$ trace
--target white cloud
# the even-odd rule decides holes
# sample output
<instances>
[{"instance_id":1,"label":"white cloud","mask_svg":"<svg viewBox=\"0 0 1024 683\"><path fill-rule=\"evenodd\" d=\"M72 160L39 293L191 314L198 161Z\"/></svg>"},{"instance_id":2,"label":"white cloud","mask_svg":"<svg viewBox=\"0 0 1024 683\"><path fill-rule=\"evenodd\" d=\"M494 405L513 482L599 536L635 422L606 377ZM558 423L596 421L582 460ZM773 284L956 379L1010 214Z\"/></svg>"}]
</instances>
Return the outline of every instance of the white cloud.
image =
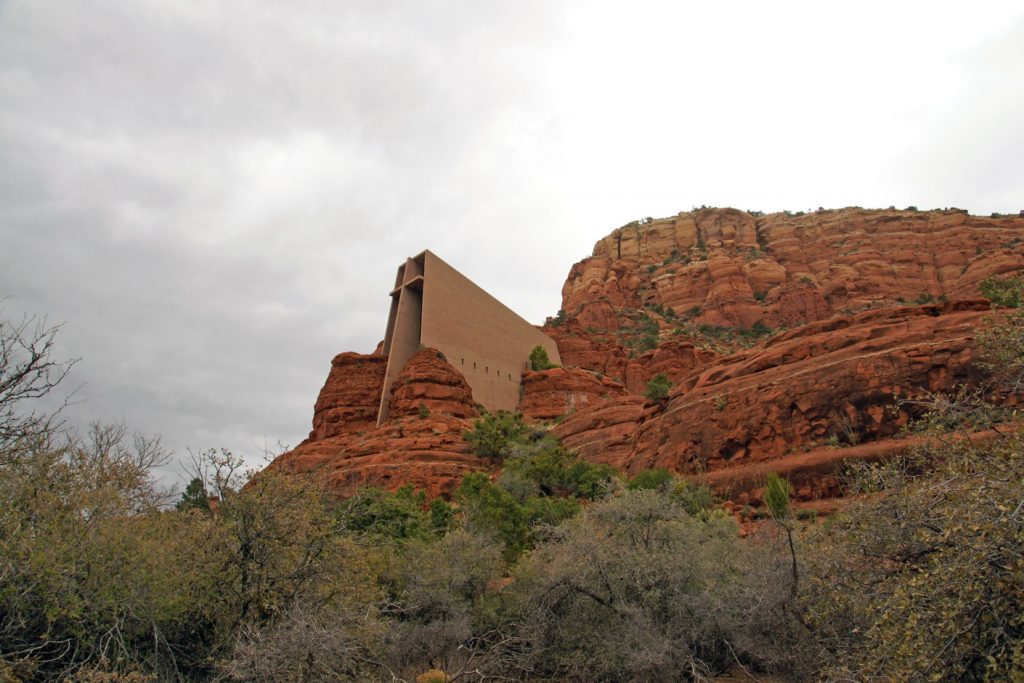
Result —
<instances>
[{"instance_id":1,"label":"white cloud","mask_svg":"<svg viewBox=\"0 0 1024 683\"><path fill-rule=\"evenodd\" d=\"M0 292L11 294L9 305L68 320L60 340L69 354L84 357L74 375L86 385L73 419L126 418L178 448L224 446L252 453L254 439L294 443L304 436L332 355L344 350L370 351L383 334L393 269L404 257L428 247L537 323L557 310L564 275L608 230L640 216L661 216L704 203L770 210L849 205L961 205L980 213L1022 209L1024 11L1011 3L670 3L642 0L628 5L597 1L495 3L455 0L420 5L400 2L99 0L90 4L16 0L0 5Z\"/></svg>"}]
</instances>

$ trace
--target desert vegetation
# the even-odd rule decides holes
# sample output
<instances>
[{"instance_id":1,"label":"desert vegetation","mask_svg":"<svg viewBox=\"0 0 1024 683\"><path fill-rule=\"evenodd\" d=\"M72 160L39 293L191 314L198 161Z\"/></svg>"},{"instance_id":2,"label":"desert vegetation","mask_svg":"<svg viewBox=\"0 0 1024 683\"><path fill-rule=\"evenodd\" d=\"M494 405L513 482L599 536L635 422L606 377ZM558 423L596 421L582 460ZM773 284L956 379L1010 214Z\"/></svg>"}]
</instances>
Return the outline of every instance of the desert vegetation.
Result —
<instances>
[{"instance_id":1,"label":"desert vegetation","mask_svg":"<svg viewBox=\"0 0 1024 683\"><path fill-rule=\"evenodd\" d=\"M925 409L916 427L930 437L905 457L851 468L844 479L851 502L824 522L799 518L789 503L789 483L774 475L764 483L765 520L742 539L737 522L722 510L708 488L661 468L627 475L577 457L545 430L509 412L479 418L465 440L501 472L467 474L450 502L410 489L365 489L343 501L330 496L321 477L282 470L244 471L241 457L213 449L194 456L194 477L182 494L160 489L153 472L169 455L158 441L114 424L75 433L32 403L58 386L70 365L52 357L53 327L4 323L0 378L0 681L385 681L444 680L653 681L712 680L726 670L752 680L1021 680L1024 672L1024 459L1012 411L992 403L1019 389L1024 315L1014 308L1000 310L980 338L990 384L947 396L917 397ZM987 285L1001 303L1019 304L1019 282Z\"/></svg>"}]
</instances>

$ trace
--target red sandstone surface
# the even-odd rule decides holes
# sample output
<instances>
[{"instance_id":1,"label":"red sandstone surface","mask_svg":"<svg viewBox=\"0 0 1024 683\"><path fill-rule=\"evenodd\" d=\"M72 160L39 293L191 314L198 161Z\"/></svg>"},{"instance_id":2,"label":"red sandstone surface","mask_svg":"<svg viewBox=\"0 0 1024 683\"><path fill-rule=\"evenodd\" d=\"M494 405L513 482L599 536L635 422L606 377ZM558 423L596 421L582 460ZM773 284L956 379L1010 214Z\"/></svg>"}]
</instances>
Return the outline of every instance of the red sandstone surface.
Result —
<instances>
[{"instance_id":1,"label":"red sandstone surface","mask_svg":"<svg viewBox=\"0 0 1024 683\"><path fill-rule=\"evenodd\" d=\"M477 413L469 388L461 374L452 367L434 349L422 349L412 357L398 377L392 390L391 418L380 427L376 427L376 411L383 383L383 365L379 356L343 354L335 358L330 375L317 400L313 431L307 440L272 463L272 467L302 472L319 472L326 476L333 490L340 495L349 495L361 486L378 486L393 489L408 483L433 495L450 494L467 473L485 468L488 463L468 452L463 435ZM330 430L316 429L318 415L359 416ZM372 422L361 412L368 403L374 406Z\"/></svg>"},{"instance_id":2,"label":"red sandstone surface","mask_svg":"<svg viewBox=\"0 0 1024 683\"><path fill-rule=\"evenodd\" d=\"M895 401L925 391L945 391L977 378L971 364L973 335L989 313L986 301L974 301L940 305L877 309L818 322L772 338L764 346L733 355L676 386L665 409L643 405L638 399L621 399L568 416L554 431L568 445L590 460L609 463L629 473L657 466L688 474L726 471L756 463L775 463L784 470L786 460L833 440L848 441L849 429L863 442L892 437L909 419L905 409L897 406ZM805 497L834 495L835 482L822 478ZM827 451L841 461L847 448Z\"/></svg>"},{"instance_id":3,"label":"red sandstone surface","mask_svg":"<svg viewBox=\"0 0 1024 683\"><path fill-rule=\"evenodd\" d=\"M391 403L391 419L417 416L425 419L430 416L447 415L457 418L477 417L478 412L475 406L470 388L462 374L449 364L442 354L432 349L422 349L412 356L398 376L392 388ZM379 385L377 391L378 397L381 389Z\"/></svg>"},{"instance_id":4,"label":"red sandstone surface","mask_svg":"<svg viewBox=\"0 0 1024 683\"><path fill-rule=\"evenodd\" d=\"M330 372L314 406L313 429L309 436L309 440L319 440L347 433L354 433L372 428L376 425L381 390L387 358L377 355L365 355L348 352L339 354L333 359Z\"/></svg>"},{"instance_id":5,"label":"red sandstone surface","mask_svg":"<svg viewBox=\"0 0 1024 683\"><path fill-rule=\"evenodd\" d=\"M704 209L626 226L598 241L591 256L572 266L563 290L563 311L544 328L557 343L565 368L524 373L519 410L534 421L561 421L552 431L585 459L611 464L629 473L656 466L705 478L737 506L758 500L760 482L768 471L784 472L793 480L795 499L827 509L838 490L835 476L843 460L886 456L907 446L895 436L910 417L894 401L926 390L942 391L975 379L973 337L991 313L978 296L978 284L986 277L1024 270L1024 217L982 218L959 211L870 211L854 208L799 215L756 215L730 209ZM393 488L408 482L433 494L451 492L465 473L488 465L468 452L462 434L477 413L464 378L433 350L423 349L410 360L392 391L392 419L378 428L376 421L385 361L380 355L340 354L316 403L311 437L273 465L326 471L339 495L369 483ZM653 404L642 397L647 381L662 372L675 384L667 402ZM764 337L731 334L760 322ZM861 444L848 446L849 433Z\"/></svg>"},{"instance_id":6,"label":"red sandstone surface","mask_svg":"<svg viewBox=\"0 0 1024 683\"><path fill-rule=\"evenodd\" d=\"M523 392L519 408L525 417L535 420L553 420L594 405L599 405L612 398L627 394L626 388L620 383L598 372L575 368L556 368L542 371L523 373Z\"/></svg>"},{"instance_id":7,"label":"red sandstone surface","mask_svg":"<svg viewBox=\"0 0 1024 683\"><path fill-rule=\"evenodd\" d=\"M596 243L592 256L574 265L563 288L563 311L586 328L614 331L621 326L621 309L657 304L672 308L678 315L694 310L696 323L750 327L759 319L770 327L808 322L875 306L944 298L951 300L978 296L977 284L987 276L1024 269L1024 217L982 218L957 210L920 212L852 208L820 211L799 216L782 213L758 216L732 209L703 209L622 227Z\"/></svg>"}]
</instances>

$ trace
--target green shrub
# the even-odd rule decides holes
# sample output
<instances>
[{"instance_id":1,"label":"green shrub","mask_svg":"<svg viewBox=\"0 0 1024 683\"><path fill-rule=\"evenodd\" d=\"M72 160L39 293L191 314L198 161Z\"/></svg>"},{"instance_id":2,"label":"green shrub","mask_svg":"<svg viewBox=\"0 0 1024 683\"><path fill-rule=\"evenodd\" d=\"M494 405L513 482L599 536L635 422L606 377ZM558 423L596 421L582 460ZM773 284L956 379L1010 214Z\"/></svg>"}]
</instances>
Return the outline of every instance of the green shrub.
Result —
<instances>
[{"instance_id":1,"label":"green shrub","mask_svg":"<svg viewBox=\"0 0 1024 683\"><path fill-rule=\"evenodd\" d=\"M204 485L201 479L197 477L191 480L183 493L181 498L174 508L180 512L191 509L197 509L207 513L211 512L208 494Z\"/></svg>"},{"instance_id":2,"label":"green shrub","mask_svg":"<svg viewBox=\"0 0 1024 683\"><path fill-rule=\"evenodd\" d=\"M564 309L560 309L554 317L548 319L547 324L552 327L558 327L565 323L567 315Z\"/></svg>"},{"instance_id":3,"label":"green shrub","mask_svg":"<svg viewBox=\"0 0 1024 683\"><path fill-rule=\"evenodd\" d=\"M775 519L782 520L787 516L789 507L789 482L773 472L768 474L764 497L765 502L770 512Z\"/></svg>"},{"instance_id":4,"label":"green shrub","mask_svg":"<svg viewBox=\"0 0 1024 683\"><path fill-rule=\"evenodd\" d=\"M505 488L491 481L485 473L477 472L465 476L456 493L467 527L471 531L493 539L502 544L504 557L509 561L513 561L535 544L537 526L545 524L556 524L576 514L580 508L579 502L573 498L530 496L520 501Z\"/></svg>"},{"instance_id":5,"label":"green shrub","mask_svg":"<svg viewBox=\"0 0 1024 683\"><path fill-rule=\"evenodd\" d=\"M543 347L538 345L532 349L529 357L532 370L537 371L545 370L558 367L550 361L547 351Z\"/></svg>"},{"instance_id":6,"label":"green shrub","mask_svg":"<svg viewBox=\"0 0 1024 683\"><path fill-rule=\"evenodd\" d=\"M473 429L464 433L465 440L472 451L480 456L494 460L500 460L504 458L508 449L513 443L520 442L527 438L530 430L525 423L521 414L501 410L491 413L486 413L475 421Z\"/></svg>"},{"instance_id":7,"label":"green shrub","mask_svg":"<svg viewBox=\"0 0 1024 683\"><path fill-rule=\"evenodd\" d=\"M666 468L652 468L640 472L629 480L626 485L627 490L668 490L675 481L673 474Z\"/></svg>"},{"instance_id":8,"label":"green shrub","mask_svg":"<svg viewBox=\"0 0 1024 683\"><path fill-rule=\"evenodd\" d=\"M411 485L404 485L393 493L376 487L362 488L353 496L340 502L335 512L335 516L339 529L357 536L402 543L409 540L426 540L447 529L447 525L440 529L437 525L440 521L440 509L436 518L433 511L435 505L432 501L430 513L425 512L426 497L424 492L414 490ZM438 506L446 505L443 500Z\"/></svg>"},{"instance_id":9,"label":"green shrub","mask_svg":"<svg viewBox=\"0 0 1024 683\"><path fill-rule=\"evenodd\" d=\"M842 515L837 515L808 540L805 597L807 614L821 646L822 680L1017 681L1024 672L1024 570L1020 549L1024 546L1024 526L1020 517L1024 471L1024 449L1019 434L1007 434L980 445L944 438L932 442L928 449L894 461L856 466L848 476L854 494L861 493Z\"/></svg>"},{"instance_id":10,"label":"green shrub","mask_svg":"<svg viewBox=\"0 0 1024 683\"><path fill-rule=\"evenodd\" d=\"M760 337L771 335L774 331L766 325L763 320L758 320L745 332L747 336ZM742 330L740 334L745 334Z\"/></svg>"},{"instance_id":11,"label":"green shrub","mask_svg":"<svg viewBox=\"0 0 1024 683\"><path fill-rule=\"evenodd\" d=\"M660 326L657 321L646 312L638 312L629 314L633 325L624 325L618 332L620 343L631 350L634 354L656 348L660 332ZM651 305L652 310L661 311L660 305Z\"/></svg>"},{"instance_id":12,"label":"green shrub","mask_svg":"<svg viewBox=\"0 0 1024 683\"><path fill-rule=\"evenodd\" d=\"M446 501L439 497L431 499L429 506L429 510L430 528L439 536L443 536L453 526L454 518L454 512L452 506Z\"/></svg>"},{"instance_id":13,"label":"green shrub","mask_svg":"<svg viewBox=\"0 0 1024 683\"><path fill-rule=\"evenodd\" d=\"M996 306L1019 308L1024 300L1024 280L1019 277L998 278L992 277L987 278L981 282L979 287L983 296Z\"/></svg>"},{"instance_id":14,"label":"green shrub","mask_svg":"<svg viewBox=\"0 0 1024 683\"><path fill-rule=\"evenodd\" d=\"M550 496L569 496L592 499L608 491L616 471L608 465L591 463L577 458L574 454L564 448L553 437L547 436L532 443L516 447L506 459L499 483L521 500L533 495Z\"/></svg>"},{"instance_id":15,"label":"green shrub","mask_svg":"<svg viewBox=\"0 0 1024 683\"><path fill-rule=\"evenodd\" d=\"M645 397L649 400L655 402L663 402L667 399L673 384L665 374L659 373L646 383L645 390Z\"/></svg>"},{"instance_id":16,"label":"green shrub","mask_svg":"<svg viewBox=\"0 0 1024 683\"><path fill-rule=\"evenodd\" d=\"M672 497L680 502L682 506L689 514L697 516L710 511L717 501L710 488L705 484L696 484L683 478L672 490Z\"/></svg>"},{"instance_id":17,"label":"green shrub","mask_svg":"<svg viewBox=\"0 0 1024 683\"><path fill-rule=\"evenodd\" d=\"M612 466L601 463L593 463L583 460L576 460L568 469L566 476L567 490L573 495L579 498L596 499L608 492L618 475L617 471Z\"/></svg>"},{"instance_id":18,"label":"green shrub","mask_svg":"<svg viewBox=\"0 0 1024 683\"><path fill-rule=\"evenodd\" d=\"M510 642L503 660L513 663L521 679L559 681L641 681L661 683L684 680L704 680L738 662L762 672L772 667L787 680L801 680L785 674L803 629L793 618L784 574L786 566L765 559L764 544L742 544L732 518L710 514L706 520L691 517L668 492L637 490L599 501L550 531L544 542L515 571L516 580L509 591L521 600L517 632L526 636ZM746 553L757 550L763 554L756 559Z\"/></svg>"}]
</instances>

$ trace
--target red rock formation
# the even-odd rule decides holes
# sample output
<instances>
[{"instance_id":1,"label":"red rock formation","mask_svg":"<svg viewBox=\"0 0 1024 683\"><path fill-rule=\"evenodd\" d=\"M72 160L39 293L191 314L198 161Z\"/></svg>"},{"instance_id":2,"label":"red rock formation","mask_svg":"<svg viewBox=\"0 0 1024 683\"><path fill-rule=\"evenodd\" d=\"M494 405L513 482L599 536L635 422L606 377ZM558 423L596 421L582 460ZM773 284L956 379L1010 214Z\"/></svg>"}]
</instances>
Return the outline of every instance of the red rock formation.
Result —
<instances>
[{"instance_id":1,"label":"red rock formation","mask_svg":"<svg viewBox=\"0 0 1024 683\"><path fill-rule=\"evenodd\" d=\"M279 457L271 466L298 472L321 472L327 477L331 490L341 496L350 495L362 486L378 486L392 490L404 484L411 484L431 496L451 494L467 473L487 468L488 463L468 452L462 433L472 425L470 421L443 414L422 419L418 417L405 417L394 420L363 434L348 434L317 441L305 441L292 451Z\"/></svg>"},{"instance_id":2,"label":"red rock formation","mask_svg":"<svg viewBox=\"0 0 1024 683\"><path fill-rule=\"evenodd\" d=\"M585 328L577 318L562 325L545 327L546 333L557 343L564 367L578 367L602 373L620 381L624 378L626 368L630 359L626 350L615 339L613 334L600 334L596 328Z\"/></svg>"},{"instance_id":3,"label":"red rock formation","mask_svg":"<svg viewBox=\"0 0 1024 683\"><path fill-rule=\"evenodd\" d=\"M524 373L522 382L523 394L518 409L528 418L535 420L551 420L606 401L612 398L626 394L626 390L623 385L602 374L578 368L555 368L543 371Z\"/></svg>"},{"instance_id":4,"label":"red rock formation","mask_svg":"<svg viewBox=\"0 0 1024 683\"><path fill-rule=\"evenodd\" d=\"M547 333L556 341L564 364L568 367L577 367L599 372L625 384L628 390L642 395L647 381L656 374L663 373L675 382L699 369L703 369L717 358L718 354L707 349L697 348L691 340L683 336L669 338L654 349L632 356L623 345L617 342L614 334L603 334L591 328L589 332L583 329L578 320L574 319L563 325L546 328Z\"/></svg>"},{"instance_id":5,"label":"red rock formation","mask_svg":"<svg viewBox=\"0 0 1024 683\"><path fill-rule=\"evenodd\" d=\"M348 352L339 354L333 359L330 372L314 406L313 429L310 433L309 440L318 440L367 430L376 426L379 404L387 358L377 355L365 355Z\"/></svg>"},{"instance_id":6,"label":"red rock formation","mask_svg":"<svg viewBox=\"0 0 1024 683\"><path fill-rule=\"evenodd\" d=\"M697 348L690 340L671 339L658 345L656 349L644 353L627 365L625 372L625 384L632 393L641 394L646 390L646 383L657 374L664 374L674 383L678 383L713 364L720 357L715 352L705 349Z\"/></svg>"},{"instance_id":7,"label":"red rock formation","mask_svg":"<svg viewBox=\"0 0 1024 683\"><path fill-rule=\"evenodd\" d=\"M434 495L451 494L466 473L486 468L487 463L469 452L462 434L472 425L470 418L477 414L470 390L462 375L448 364L434 349L422 349L410 359L392 387L391 419L380 427L376 427L376 410L383 380L384 358L343 353L336 358L315 412L314 429L309 438L293 450L275 460L272 467L298 472L324 472L333 491L339 495L349 495L362 486L378 486L393 489L407 482ZM354 406L358 398L363 407L373 392L370 380L374 376L377 382L372 416Z\"/></svg>"},{"instance_id":8,"label":"red rock formation","mask_svg":"<svg viewBox=\"0 0 1024 683\"><path fill-rule=\"evenodd\" d=\"M728 357L698 375L693 375L674 388L665 411L644 413L635 402L625 411L613 404L569 416L555 431L587 457L633 472L652 467L665 467L679 472L698 473L744 466L751 462L777 460L823 443L832 435L842 439L848 429L865 441L891 436L909 419L907 413L894 405L894 397L907 397L923 390L944 391L977 378L971 362L973 335L988 313L987 302L963 302L949 305L877 309L815 323L771 339L766 346ZM614 426L616 447L608 449L608 426Z\"/></svg>"},{"instance_id":9,"label":"red rock formation","mask_svg":"<svg viewBox=\"0 0 1024 683\"><path fill-rule=\"evenodd\" d=\"M424 348L412 356L396 379L391 394L391 419L407 416L429 416L444 414L459 418L475 417L478 413L474 403L471 390L462 374L449 365L441 353L433 349Z\"/></svg>"},{"instance_id":10,"label":"red rock formation","mask_svg":"<svg viewBox=\"0 0 1024 683\"><path fill-rule=\"evenodd\" d=\"M642 397L628 395L574 413L552 429L552 433L559 438L566 447L575 450L580 457L595 462L608 464L628 472L634 451L634 441L641 422L652 415L652 409Z\"/></svg>"},{"instance_id":11,"label":"red rock formation","mask_svg":"<svg viewBox=\"0 0 1024 683\"><path fill-rule=\"evenodd\" d=\"M573 266L563 289L563 312L544 329L557 343L565 368L525 374L520 409L534 421L566 417L552 431L585 458L632 472L659 466L703 476L740 506L759 501L761 477L769 470L783 471L793 480L795 498L806 502L837 495L835 466L847 458L884 457L906 446L892 437L909 417L893 400L923 390L942 391L977 378L971 365L973 336L988 315L986 303L973 300L984 277L1024 270L1024 217L980 218L959 211L870 211L855 208L804 214L755 215L731 209L704 209L627 226L598 241L591 256ZM325 470L340 495L367 484L393 487L409 482L434 494L452 491L464 474L489 465L468 453L462 436L476 413L465 379L432 350L420 350L407 365L392 391L392 421L375 427L385 362L379 355L339 354L316 404L310 438L274 465ZM642 396L647 381L662 372L675 383L667 405L648 403ZM712 328L750 328L760 321L774 333L758 338ZM825 442L848 433L863 442L853 448L826 447ZM909 305L904 302L947 301L951 304Z\"/></svg>"},{"instance_id":12,"label":"red rock formation","mask_svg":"<svg viewBox=\"0 0 1024 683\"><path fill-rule=\"evenodd\" d=\"M944 297L954 299L977 296L979 281L988 275L1024 269L1024 217L982 218L957 210L922 212L849 208L797 216L781 213L760 217L732 209L704 209L621 228L596 243L592 256L574 265L563 288L563 309L568 318L603 332L621 328L621 308L637 308L653 303L672 308L677 314L694 310L696 323L748 327L759 320L772 327L822 319L872 306Z\"/></svg>"}]
</instances>

